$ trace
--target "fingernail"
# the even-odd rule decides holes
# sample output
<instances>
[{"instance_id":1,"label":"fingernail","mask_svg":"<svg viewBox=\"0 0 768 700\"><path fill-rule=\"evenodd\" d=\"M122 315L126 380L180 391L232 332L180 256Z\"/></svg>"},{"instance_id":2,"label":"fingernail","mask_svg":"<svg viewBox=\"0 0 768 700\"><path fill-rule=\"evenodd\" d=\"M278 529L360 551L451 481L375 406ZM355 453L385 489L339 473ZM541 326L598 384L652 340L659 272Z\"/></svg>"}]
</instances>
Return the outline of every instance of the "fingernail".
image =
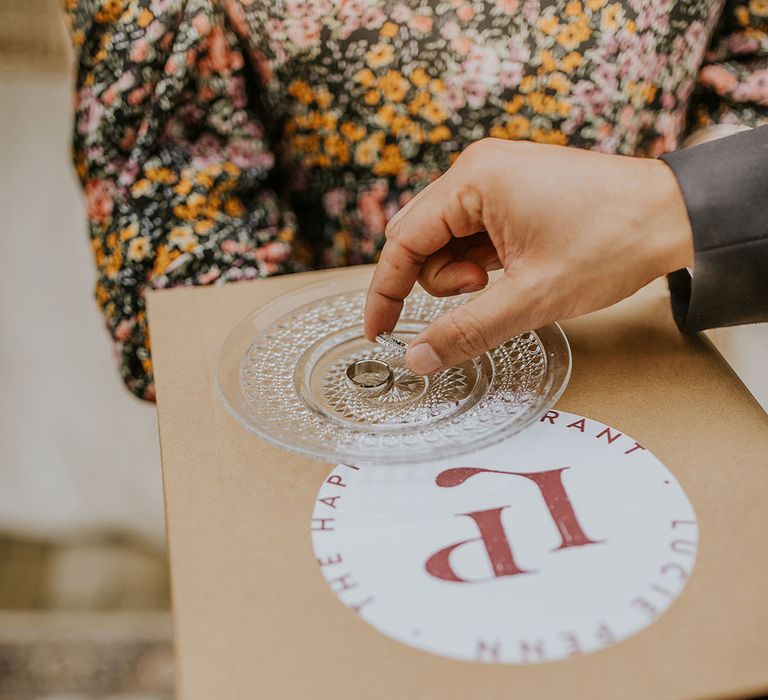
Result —
<instances>
[{"instance_id":1,"label":"fingernail","mask_svg":"<svg viewBox=\"0 0 768 700\"><path fill-rule=\"evenodd\" d=\"M470 284L459 289L459 293L463 294L466 293L470 293L479 291L483 289L485 285L474 284Z\"/></svg>"},{"instance_id":2,"label":"fingernail","mask_svg":"<svg viewBox=\"0 0 768 700\"><path fill-rule=\"evenodd\" d=\"M415 373L421 375L425 375L430 374L438 370L442 367L442 363L439 357L432 347L427 343L421 343L417 345L409 347L406 356L406 361L410 369Z\"/></svg>"}]
</instances>

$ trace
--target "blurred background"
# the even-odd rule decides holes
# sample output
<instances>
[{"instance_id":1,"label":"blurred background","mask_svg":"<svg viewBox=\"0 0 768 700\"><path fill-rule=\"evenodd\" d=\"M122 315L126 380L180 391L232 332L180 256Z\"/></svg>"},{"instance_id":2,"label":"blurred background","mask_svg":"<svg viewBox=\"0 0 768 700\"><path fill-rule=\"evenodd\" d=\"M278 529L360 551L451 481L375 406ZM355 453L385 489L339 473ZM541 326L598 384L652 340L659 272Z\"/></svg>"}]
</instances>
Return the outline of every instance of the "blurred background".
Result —
<instances>
[{"instance_id":1,"label":"blurred background","mask_svg":"<svg viewBox=\"0 0 768 700\"><path fill-rule=\"evenodd\" d=\"M161 474L154 406L137 400L123 388L115 369L108 338L92 298L93 272L81 193L70 164L71 56L57 0L0 0L0 210L2 217L0 244L0 617L0 700L92 700L165 700L172 697L173 669Z\"/></svg>"},{"instance_id":2,"label":"blurred background","mask_svg":"<svg viewBox=\"0 0 768 700\"><path fill-rule=\"evenodd\" d=\"M0 625L0 699L93 700L163 700L172 697L172 646L160 464L154 406L131 397L118 379L104 325L92 299L93 272L81 196L69 159L71 58L56 0L0 0L0 210L2 217L0 268ZM767 326L718 331L710 337L766 409L768 405Z\"/></svg>"}]
</instances>

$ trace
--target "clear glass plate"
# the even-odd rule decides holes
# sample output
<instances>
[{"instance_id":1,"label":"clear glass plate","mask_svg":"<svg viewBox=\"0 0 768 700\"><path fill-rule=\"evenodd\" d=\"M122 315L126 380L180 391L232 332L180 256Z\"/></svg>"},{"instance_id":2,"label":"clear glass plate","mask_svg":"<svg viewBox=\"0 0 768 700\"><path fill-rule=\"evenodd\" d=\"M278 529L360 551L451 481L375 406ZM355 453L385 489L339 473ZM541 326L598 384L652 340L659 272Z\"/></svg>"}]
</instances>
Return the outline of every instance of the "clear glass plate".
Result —
<instances>
[{"instance_id":1,"label":"clear glass plate","mask_svg":"<svg viewBox=\"0 0 768 700\"><path fill-rule=\"evenodd\" d=\"M557 401L570 377L571 357L567 339L557 323L519 335L484 355L429 377L414 376L397 354L366 340L361 329L368 274L338 276L280 297L251 314L236 326L221 347L217 364L217 384L226 407L248 430L279 446L325 461L359 464L417 462L456 456L488 446L524 429ZM408 342L438 316L466 301L469 296L437 299L418 289L408 297L395 333ZM352 361L371 358L385 360L394 372L392 388L378 396L365 396L345 381L345 370Z\"/></svg>"}]
</instances>

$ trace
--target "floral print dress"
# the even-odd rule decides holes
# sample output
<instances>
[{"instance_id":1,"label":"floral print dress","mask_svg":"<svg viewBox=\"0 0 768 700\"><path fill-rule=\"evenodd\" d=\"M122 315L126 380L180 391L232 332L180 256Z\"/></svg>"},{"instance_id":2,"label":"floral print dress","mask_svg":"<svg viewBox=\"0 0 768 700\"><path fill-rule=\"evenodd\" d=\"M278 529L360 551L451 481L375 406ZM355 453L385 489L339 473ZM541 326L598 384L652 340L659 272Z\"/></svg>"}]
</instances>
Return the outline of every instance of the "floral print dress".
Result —
<instances>
[{"instance_id":1,"label":"floral print dress","mask_svg":"<svg viewBox=\"0 0 768 700\"><path fill-rule=\"evenodd\" d=\"M466 145L487 136L575 146L613 153L654 156L674 149L687 132L714 123L755 124L768 122L768 0L596 0L63 0L77 58L73 159L85 192L89 230L98 274L95 294L116 345L122 375L129 389L146 400L155 398L144 294L150 288L223 283L324 266L374 262L389 218L420 189L442 173Z\"/></svg>"}]
</instances>

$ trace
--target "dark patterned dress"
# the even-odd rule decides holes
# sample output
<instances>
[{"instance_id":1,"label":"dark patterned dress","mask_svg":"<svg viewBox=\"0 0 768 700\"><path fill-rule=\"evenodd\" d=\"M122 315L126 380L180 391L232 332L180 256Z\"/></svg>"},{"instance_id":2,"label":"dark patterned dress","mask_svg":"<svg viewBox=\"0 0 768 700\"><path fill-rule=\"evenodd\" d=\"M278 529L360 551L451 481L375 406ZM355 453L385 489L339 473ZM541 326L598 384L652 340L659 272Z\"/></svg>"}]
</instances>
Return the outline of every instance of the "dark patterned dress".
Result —
<instances>
[{"instance_id":1,"label":"dark patterned dress","mask_svg":"<svg viewBox=\"0 0 768 700\"><path fill-rule=\"evenodd\" d=\"M316 267L372 262L377 257L387 220L417 191L444 171L467 144L487 136L569 145L612 153L655 156L676 148L683 135L711 124L755 124L768 122L768 0L618 0L64 0L77 58L73 159L85 191L89 228L98 274L95 294L117 348L122 376L131 391L147 399L155 398L144 297L147 288L225 283Z\"/></svg>"}]
</instances>

